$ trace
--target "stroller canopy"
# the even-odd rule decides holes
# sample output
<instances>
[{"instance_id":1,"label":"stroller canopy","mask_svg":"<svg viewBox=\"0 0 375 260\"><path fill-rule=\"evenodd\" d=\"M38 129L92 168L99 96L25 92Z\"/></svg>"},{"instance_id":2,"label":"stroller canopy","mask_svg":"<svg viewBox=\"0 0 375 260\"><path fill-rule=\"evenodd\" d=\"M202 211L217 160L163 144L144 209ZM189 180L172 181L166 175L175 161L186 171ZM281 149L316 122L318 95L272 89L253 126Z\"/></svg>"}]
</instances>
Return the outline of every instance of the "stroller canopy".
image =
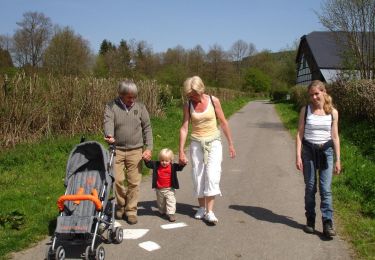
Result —
<instances>
[{"instance_id":1,"label":"stroller canopy","mask_svg":"<svg viewBox=\"0 0 375 260\"><path fill-rule=\"evenodd\" d=\"M99 171L105 174L105 176L101 176L103 180L110 177L114 178L112 172L108 169L109 155L108 151L99 143L94 141L88 141L79 144L73 149L69 157L67 164L66 171L65 186L67 186L69 178L77 172L83 167L87 168L88 167Z\"/></svg>"}]
</instances>

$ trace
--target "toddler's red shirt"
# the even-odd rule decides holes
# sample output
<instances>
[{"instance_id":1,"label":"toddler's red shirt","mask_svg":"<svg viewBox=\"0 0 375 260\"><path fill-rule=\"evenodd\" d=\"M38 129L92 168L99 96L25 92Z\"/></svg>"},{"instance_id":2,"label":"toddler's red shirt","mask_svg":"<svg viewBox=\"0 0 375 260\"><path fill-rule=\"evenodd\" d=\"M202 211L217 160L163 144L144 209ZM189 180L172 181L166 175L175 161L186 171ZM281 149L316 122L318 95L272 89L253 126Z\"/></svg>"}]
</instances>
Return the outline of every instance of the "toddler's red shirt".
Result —
<instances>
[{"instance_id":1,"label":"toddler's red shirt","mask_svg":"<svg viewBox=\"0 0 375 260\"><path fill-rule=\"evenodd\" d=\"M170 188L171 186L171 165L170 163L167 167L163 167L162 165L159 166L157 172L158 175L157 180L157 187L158 189L165 188Z\"/></svg>"}]
</instances>

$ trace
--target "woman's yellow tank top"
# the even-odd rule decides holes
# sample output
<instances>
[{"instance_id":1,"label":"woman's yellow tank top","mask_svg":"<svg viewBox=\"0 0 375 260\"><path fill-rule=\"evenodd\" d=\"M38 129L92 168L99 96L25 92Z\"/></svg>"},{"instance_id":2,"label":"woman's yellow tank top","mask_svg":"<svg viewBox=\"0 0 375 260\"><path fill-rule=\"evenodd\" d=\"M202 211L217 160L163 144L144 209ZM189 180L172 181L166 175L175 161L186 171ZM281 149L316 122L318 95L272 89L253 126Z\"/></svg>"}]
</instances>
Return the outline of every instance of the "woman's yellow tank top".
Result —
<instances>
[{"instance_id":1,"label":"woman's yellow tank top","mask_svg":"<svg viewBox=\"0 0 375 260\"><path fill-rule=\"evenodd\" d=\"M209 102L204 112L195 112L195 111L192 105L191 105L189 109L191 109L191 115L192 131L191 136L198 139L203 138L209 138L214 136L218 136L219 130L217 126L216 114L212 103L211 102L211 98L209 98Z\"/></svg>"}]
</instances>

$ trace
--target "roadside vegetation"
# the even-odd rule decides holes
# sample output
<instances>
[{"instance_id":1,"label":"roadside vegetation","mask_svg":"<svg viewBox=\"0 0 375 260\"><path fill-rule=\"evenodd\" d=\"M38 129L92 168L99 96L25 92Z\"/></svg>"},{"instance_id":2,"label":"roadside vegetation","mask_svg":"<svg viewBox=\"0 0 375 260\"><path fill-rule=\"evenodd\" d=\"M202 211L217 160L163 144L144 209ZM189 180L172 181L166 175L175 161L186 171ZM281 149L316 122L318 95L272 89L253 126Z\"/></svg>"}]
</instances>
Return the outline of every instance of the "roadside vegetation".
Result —
<instances>
[{"instance_id":1,"label":"roadside vegetation","mask_svg":"<svg viewBox=\"0 0 375 260\"><path fill-rule=\"evenodd\" d=\"M375 146L373 136L375 136L375 131L374 124L369 121L358 120L354 121L341 116L339 127L341 146L342 174L333 177L333 191L334 205L339 232L339 234L352 244L360 259L375 259L375 161ZM282 120L286 128L289 129L294 139L297 131L298 117L298 106L290 102L280 102L276 104L276 109Z\"/></svg>"}]
</instances>

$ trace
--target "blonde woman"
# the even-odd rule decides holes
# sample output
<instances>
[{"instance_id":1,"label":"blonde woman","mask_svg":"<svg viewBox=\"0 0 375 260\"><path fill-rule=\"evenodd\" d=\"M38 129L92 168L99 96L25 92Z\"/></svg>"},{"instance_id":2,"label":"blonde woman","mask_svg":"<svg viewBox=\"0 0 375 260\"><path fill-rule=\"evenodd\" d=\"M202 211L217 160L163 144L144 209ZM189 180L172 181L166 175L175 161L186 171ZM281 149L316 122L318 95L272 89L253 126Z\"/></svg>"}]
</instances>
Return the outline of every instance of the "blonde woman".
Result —
<instances>
[{"instance_id":1,"label":"blonde woman","mask_svg":"<svg viewBox=\"0 0 375 260\"><path fill-rule=\"evenodd\" d=\"M297 169L303 172L305 185L305 213L307 221L304 231L307 233L314 233L315 229L315 219L316 215L315 208L315 195L317 191L317 184L319 187L321 202L320 207L322 215L323 231L324 235L329 238L336 235L336 233L333 228L333 218L332 195L331 186L333 169L337 175L341 172L340 153L340 144L338 130L338 111L332 106L332 98L327 94L325 86L323 82L315 80L308 87L308 91L310 102L307 106L302 108L300 112L297 137L296 138L296 165Z\"/></svg>"},{"instance_id":2,"label":"blonde woman","mask_svg":"<svg viewBox=\"0 0 375 260\"><path fill-rule=\"evenodd\" d=\"M180 130L179 155L179 162L185 165L188 161L185 154L184 149L188 133L189 122L191 122L192 129L191 134L190 154L192 162L192 173L194 193L198 200L199 208L195 215L195 219L203 219L212 224L216 224L218 220L213 211L215 196L221 194L219 185L221 174L222 150L221 136L220 131L217 126L217 118L229 145L229 153L231 158L234 158L236 154L232 139L230 128L222 110L220 102L218 98L205 94L205 87L203 82L200 77L194 76L185 80L184 85L184 93L189 101L183 106L183 121Z\"/></svg>"}]
</instances>

